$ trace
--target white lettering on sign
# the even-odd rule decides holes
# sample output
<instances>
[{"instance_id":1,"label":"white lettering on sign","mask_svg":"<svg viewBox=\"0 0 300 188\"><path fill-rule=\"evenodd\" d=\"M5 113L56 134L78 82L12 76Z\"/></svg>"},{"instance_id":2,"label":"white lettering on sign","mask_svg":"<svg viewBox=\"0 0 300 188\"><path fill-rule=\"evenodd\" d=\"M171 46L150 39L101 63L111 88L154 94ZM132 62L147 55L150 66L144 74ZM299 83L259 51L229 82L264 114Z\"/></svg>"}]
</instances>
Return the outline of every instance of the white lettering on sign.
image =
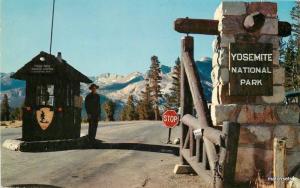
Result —
<instances>
[{"instance_id":1,"label":"white lettering on sign","mask_svg":"<svg viewBox=\"0 0 300 188\"><path fill-rule=\"evenodd\" d=\"M163 117L163 121L165 122L168 121L166 122L171 122L172 123L177 122L178 118L178 116L172 116L164 115Z\"/></svg>"},{"instance_id":2,"label":"white lettering on sign","mask_svg":"<svg viewBox=\"0 0 300 188\"><path fill-rule=\"evenodd\" d=\"M272 74L271 70L270 72L270 67L232 67L231 70L232 73L253 73L253 74L257 73L261 73Z\"/></svg>"},{"instance_id":3,"label":"white lettering on sign","mask_svg":"<svg viewBox=\"0 0 300 188\"><path fill-rule=\"evenodd\" d=\"M263 86L262 85L262 80L258 79L241 79L240 82L241 87L243 85L249 86L254 85L258 86L259 85Z\"/></svg>"},{"instance_id":4,"label":"white lettering on sign","mask_svg":"<svg viewBox=\"0 0 300 188\"><path fill-rule=\"evenodd\" d=\"M231 53L231 55L233 59L233 61L268 61L272 62L272 54L252 54L242 53L244 54L240 53L234 53L236 54Z\"/></svg>"}]
</instances>

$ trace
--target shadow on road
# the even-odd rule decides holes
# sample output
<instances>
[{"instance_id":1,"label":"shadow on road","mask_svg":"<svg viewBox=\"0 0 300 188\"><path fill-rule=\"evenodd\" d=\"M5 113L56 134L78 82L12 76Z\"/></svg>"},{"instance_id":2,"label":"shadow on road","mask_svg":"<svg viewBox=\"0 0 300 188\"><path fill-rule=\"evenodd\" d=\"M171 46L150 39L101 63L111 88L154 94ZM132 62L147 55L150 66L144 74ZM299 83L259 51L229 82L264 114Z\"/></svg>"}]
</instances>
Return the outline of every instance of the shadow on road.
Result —
<instances>
[{"instance_id":1,"label":"shadow on road","mask_svg":"<svg viewBox=\"0 0 300 188\"><path fill-rule=\"evenodd\" d=\"M140 143L108 143L101 140L89 141L86 137L82 137L78 139L68 140L60 140L44 141L40 141L26 142L22 143L20 147L20 151L27 152L44 152L69 150L100 149L110 149L131 150L142 151L162 153L167 153L172 154L178 156L179 154L179 147L177 146L160 145Z\"/></svg>"},{"instance_id":2,"label":"shadow on road","mask_svg":"<svg viewBox=\"0 0 300 188\"><path fill-rule=\"evenodd\" d=\"M60 187L51 185L39 184L17 184L13 185L5 186L7 188L62 188Z\"/></svg>"}]
</instances>

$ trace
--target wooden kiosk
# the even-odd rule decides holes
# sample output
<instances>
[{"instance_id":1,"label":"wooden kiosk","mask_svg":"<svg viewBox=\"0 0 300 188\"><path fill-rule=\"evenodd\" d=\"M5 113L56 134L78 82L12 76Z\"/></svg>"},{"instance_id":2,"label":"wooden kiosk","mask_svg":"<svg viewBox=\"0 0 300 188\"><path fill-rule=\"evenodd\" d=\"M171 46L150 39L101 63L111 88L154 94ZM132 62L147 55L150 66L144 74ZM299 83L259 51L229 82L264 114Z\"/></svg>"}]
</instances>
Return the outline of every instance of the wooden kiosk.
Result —
<instances>
[{"instance_id":1,"label":"wooden kiosk","mask_svg":"<svg viewBox=\"0 0 300 188\"><path fill-rule=\"evenodd\" d=\"M82 99L80 96L80 82L89 83L93 82L89 78L78 71L62 59L60 52L56 58L55 56L42 51L29 62L19 69L16 73L11 76L12 78L26 81L26 93L23 111L22 141L38 141L47 140L80 138L81 113Z\"/></svg>"}]
</instances>

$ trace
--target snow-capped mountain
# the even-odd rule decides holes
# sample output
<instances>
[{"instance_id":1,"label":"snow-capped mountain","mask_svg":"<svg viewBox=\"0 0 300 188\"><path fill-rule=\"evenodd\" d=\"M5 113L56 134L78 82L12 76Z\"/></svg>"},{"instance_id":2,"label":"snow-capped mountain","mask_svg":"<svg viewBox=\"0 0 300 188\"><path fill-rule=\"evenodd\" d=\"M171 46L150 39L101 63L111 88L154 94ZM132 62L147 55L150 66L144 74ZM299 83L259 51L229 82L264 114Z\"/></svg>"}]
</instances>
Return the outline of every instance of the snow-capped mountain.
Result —
<instances>
[{"instance_id":1,"label":"snow-capped mountain","mask_svg":"<svg viewBox=\"0 0 300 188\"><path fill-rule=\"evenodd\" d=\"M138 72L134 72L127 75L120 75L116 74L108 73L101 74L97 76L91 76L90 79L96 84L100 86L100 93L102 97L102 102L108 98L111 99L117 103L117 111L119 112L124 103L126 103L127 99L129 95L133 95L137 99L139 99L141 91L143 91L145 86L145 78L146 74ZM5 93L8 95L9 101L11 107L17 107L21 106L24 100L25 94L25 82L23 81L13 79L9 78L12 73L1 73L1 96L0 101ZM196 65L200 74L201 80L207 100L210 101L212 88L210 75L211 69L211 58L203 58L202 61L196 61ZM162 94L169 93L172 86L172 68L161 64L162 79L161 86L162 90ZM81 93L84 98L89 91L87 84L81 84Z\"/></svg>"}]
</instances>

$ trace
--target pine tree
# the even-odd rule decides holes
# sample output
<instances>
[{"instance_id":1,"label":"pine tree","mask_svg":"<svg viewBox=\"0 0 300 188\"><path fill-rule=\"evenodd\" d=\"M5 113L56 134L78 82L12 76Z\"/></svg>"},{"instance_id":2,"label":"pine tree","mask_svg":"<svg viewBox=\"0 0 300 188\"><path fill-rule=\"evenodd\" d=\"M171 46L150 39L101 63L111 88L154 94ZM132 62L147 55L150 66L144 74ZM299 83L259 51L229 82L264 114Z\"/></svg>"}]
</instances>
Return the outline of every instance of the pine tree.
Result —
<instances>
[{"instance_id":1,"label":"pine tree","mask_svg":"<svg viewBox=\"0 0 300 188\"><path fill-rule=\"evenodd\" d=\"M170 94L166 94L165 96L166 100L166 108L175 109L179 108L180 104L180 82L181 70L180 61L179 56L175 62L175 65L173 69L172 76L173 81L172 82L172 87L169 89L171 90Z\"/></svg>"},{"instance_id":2,"label":"pine tree","mask_svg":"<svg viewBox=\"0 0 300 188\"><path fill-rule=\"evenodd\" d=\"M10 118L10 109L9 105L8 98L7 94L4 94L1 104L1 121L8 121Z\"/></svg>"},{"instance_id":3,"label":"pine tree","mask_svg":"<svg viewBox=\"0 0 300 188\"><path fill-rule=\"evenodd\" d=\"M11 114L11 119L14 120L21 120L22 116L22 113L21 108L16 107L16 109L15 107Z\"/></svg>"},{"instance_id":4,"label":"pine tree","mask_svg":"<svg viewBox=\"0 0 300 188\"><path fill-rule=\"evenodd\" d=\"M137 119L137 114L135 110L135 107L133 95L129 95L127 102L122 111L121 115L121 119L124 120L129 120L129 121Z\"/></svg>"},{"instance_id":5,"label":"pine tree","mask_svg":"<svg viewBox=\"0 0 300 188\"><path fill-rule=\"evenodd\" d=\"M149 84L149 80L147 78L145 81L146 83L145 90L141 92L141 99L142 100L138 101L137 108L138 115L140 120L149 120L153 119L154 113L153 106L152 108L151 92Z\"/></svg>"},{"instance_id":6,"label":"pine tree","mask_svg":"<svg viewBox=\"0 0 300 188\"><path fill-rule=\"evenodd\" d=\"M295 1L295 4L290 13L292 20L293 20L292 27L294 35L296 35L297 40L298 38L298 43L299 45L300 26L300 1Z\"/></svg>"},{"instance_id":7,"label":"pine tree","mask_svg":"<svg viewBox=\"0 0 300 188\"><path fill-rule=\"evenodd\" d=\"M155 120L159 120L160 119L159 106L159 102L162 96L161 91L161 86L160 84L162 79L161 74L160 63L157 56L152 56L151 59L151 64L149 74L150 92L152 100L152 103L154 108Z\"/></svg>"},{"instance_id":8,"label":"pine tree","mask_svg":"<svg viewBox=\"0 0 300 188\"><path fill-rule=\"evenodd\" d=\"M286 82L285 84L286 90L296 90L300 88L300 47L299 49L300 41L299 35L300 27L300 22L299 24L300 16L300 3L298 0L290 13L293 21L292 26L292 34L289 39L286 46L284 54L284 63L286 74Z\"/></svg>"},{"instance_id":9,"label":"pine tree","mask_svg":"<svg viewBox=\"0 0 300 188\"><path fill-rule=\"evenodd\" d=\"M114 121L115 104L112 100L111 100L109 100L104 103L104 108L106 115L106 121Z\"/></svg>"}]
</instances>

